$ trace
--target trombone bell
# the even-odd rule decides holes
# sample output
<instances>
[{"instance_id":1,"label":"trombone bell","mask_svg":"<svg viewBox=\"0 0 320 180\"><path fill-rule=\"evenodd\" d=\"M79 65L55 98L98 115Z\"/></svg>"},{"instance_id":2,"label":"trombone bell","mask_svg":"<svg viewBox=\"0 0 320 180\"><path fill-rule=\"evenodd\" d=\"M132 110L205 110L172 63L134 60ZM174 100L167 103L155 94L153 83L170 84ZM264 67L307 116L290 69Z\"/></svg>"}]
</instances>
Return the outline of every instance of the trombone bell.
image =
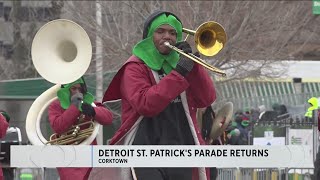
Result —
<instances>
[{"instance_id":1,"label":"trombone bell","mask_svg":"<svg viewBox=\"0 0 320 180\"><path fill-rule=\"evenodd\" d=\"M188 33L186 34L194 35L196 47L198 51L202 54L206 56L213 56L217 54L223 48L227 38L224 28L218 23L213 21L209 21L202 24L198 27L196 31L191 30L183 28L183 32Z\"/></svg>"},{"instance_id":2,"label":"trombone bell","mask_svg":"<svg viewBox=\"0 0 320 180\"><path fill-rule=\"evenodd\" d=\"M194 36L195 40L196 47L199 52L200 53L206 56L213 56L215 55L223 48L227 38L226 35L224 28L218 23L213 21L209 21L202 24L198 27L196 31L187 29L185 28L182 29L183 32ZM165 42L164 44L181 55L183 55L213 72L223 76L227 75L221 70L205 62L205 61L190 53L184 53L183 51L172 45L169 42Z\"/></svg>"},{"instance_id":3,"label":"trombone bell","mask_svg":"<svg viewBox=\"0 0 320 180\"><path fill-rule=\"evenodd\" d=\"M195 40L196 47L200 53L206 56L213 56L217 54L224 46L225 42L226 44L227 37L226 33L222 26L218 23L213 21L209 21L202 24L198 27L196 31L191 30L183 28L182 27L182 32L189 34L194 36ZM212 66L196 56L190 53L185 53L180 49L172 45L168 42L163 43L168 47L180 54L187 57L188 58L199 64L213 72L219 74L223 76L227 75L221 70L213 66Z\"/></svg>"}]
</instances>

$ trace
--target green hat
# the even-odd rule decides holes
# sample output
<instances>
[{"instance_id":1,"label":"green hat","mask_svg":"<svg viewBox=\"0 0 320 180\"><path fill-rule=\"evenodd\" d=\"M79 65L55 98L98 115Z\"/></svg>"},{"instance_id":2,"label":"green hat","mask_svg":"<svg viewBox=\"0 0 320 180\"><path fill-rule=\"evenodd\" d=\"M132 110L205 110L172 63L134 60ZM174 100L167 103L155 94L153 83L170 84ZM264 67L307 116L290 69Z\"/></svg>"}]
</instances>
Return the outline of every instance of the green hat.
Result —
<instances>
[{"instance_id":1,"label":"green hat","mask_svg":"<svg viewBox=\"0 0 320 180\"><path fill-rule=\"evenodd\" d=\"M236 131L234 130L233 129L230 133L230 135L234 136L235 134L236 136Z\"/></svg>"},{"instance_id":2,"label":"green hat","mask_svg":"<svg viewBox=\"0 0 320 180\"><path fill-rule=\"evenodd\" d=\"M182 24L178 21L176 17L172 15L168 15L168 17L165 13L160 15L154 19L149 27L149 29L147 37L135 45L133 49L133 54L142 60L147 66L153 70L157 71L159 71L162 67L166 74L170 73L173 68L175 68L177 63L179 59L179 55L176 51L172 51L167 55L165 55L161 54L155 46L153 40L153 35L155 31L158 27L162 25L167 24L171 26L176 30L177 34L177 41L181 41L182 37Z\"/></svg>"},{"instance_id":3,"label":"green hat","mask_svg":"<svg viewBox=\"0 0 320 180\"><path fill-rule=\"evenodd\" d=\"M249 125L249 121L247 120L243 120L241 123L241 125L246 127L247 126Z\"/></svg>"},{"instance_id":4,"label":"green hat","mask_svg":"<svg viewBox=\"0 0 320 180\"><path fill-rule=\"evenodd\" d=\"M20 175L20 179L23 180L33 180L34 176L33 178L33 174L29 173L23 173Z\"/></svg>"},{"instance_id":5,"label":"green hat","mask_svg":"<svg viewBox=\"0 0 320 180\"><path fill-rule=\"evenodd\" d=\"M69 108L69 107L71 104L70 89L73 85L78 84L86 85L83 79L84 78L81 78L71 83L62 86L60 90L58 90L57 95L60 102L62 108L65 109ZM94 100L94 96L90 93L88 92L84 92L83 97L83 103L92 104ZM82 111L81 106L79 110Z\"/></svg>"}]
</instances>

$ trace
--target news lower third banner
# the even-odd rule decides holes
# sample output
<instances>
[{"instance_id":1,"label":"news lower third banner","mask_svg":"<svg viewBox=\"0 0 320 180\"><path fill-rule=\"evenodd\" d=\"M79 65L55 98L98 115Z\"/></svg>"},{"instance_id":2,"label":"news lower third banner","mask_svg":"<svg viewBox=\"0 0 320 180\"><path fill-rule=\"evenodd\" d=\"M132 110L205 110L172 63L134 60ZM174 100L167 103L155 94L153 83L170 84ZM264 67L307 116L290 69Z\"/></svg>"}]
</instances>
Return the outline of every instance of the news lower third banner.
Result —
<instances>
[{"instance_id":1,"label":"news lower third banner","mask_svg":"<svg viewBox=\"0 0 320 180\"><path fill-rule=\"evenodd\" d=\"M94 145L56 146L51 145L45 146L15 145L11 145L11 167L221 167L232 168L236 167L251 168L288 167L313 168L313 162L312 153L310 147L297 145L283 146L232 146L228 145L224 146L136 146L122 146Z\"/></svg>"}]
</instances>

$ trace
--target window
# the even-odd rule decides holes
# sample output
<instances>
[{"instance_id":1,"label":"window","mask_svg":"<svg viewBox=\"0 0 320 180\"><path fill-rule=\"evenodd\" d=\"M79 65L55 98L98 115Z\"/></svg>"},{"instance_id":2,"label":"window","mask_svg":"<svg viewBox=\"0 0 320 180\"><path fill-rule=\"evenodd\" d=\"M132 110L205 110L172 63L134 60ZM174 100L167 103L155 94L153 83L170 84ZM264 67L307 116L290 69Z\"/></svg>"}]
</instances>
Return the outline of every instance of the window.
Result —
<instances>
[{"instance_id":1,"label":"window","mask_svg":"<svg viewBox=\"0 0 320 180\"><path fill-rule=\"evenodd\" d=\"M37 8L36 12L37 14L37 20L40 21L47 21L45 20L50 19L51 13L50 14L50 9L46 7L40 7L42 8Z\"/></svg>"},{"instance_id":2,"label":"window","mask_svg":"<svg viewBox=\"0 0 320 180\"><path fill-rule=\"evenodd\" d=\"M4 17L5 21L9 21L10 11L11 13L11 7L5 6L4 7Z\"/></svg>"},{"instance_id":3,"label":"window","mask_svg":"<svg viewBox=\"0 0 320 180\"><path fill-rule=\"evenodd\" d=\"M3 47L3 55L6 59L10 59L12 57L13 53L13 46L10 44L4 44Z\"/></svg>"},{"instance_id":4,"label":"window","mask_svg":"<svg viewBox=\"0 0 320 180\"><path fill-rule=\"evenodd\" d=\"M19 7L18 14L18 20L24 22L29 21L30 17L29 19L29 8L27 7L21 7L20 9Z\"/></svg>"},{"instance_id":5,"label":"window","mask_svg":"<svg viewBox=\"0 0 320 180\"><path fill-rule=\"evenodd\" d=\"M0 56L3 56L3 43L4 42L0 41Z\"/></svg>"},{"instance_id":6,"label":"window","mask_svg":"<svg viewBox=\"0 0 320 180\"><path fill-rule=\"evenodd\" d=\"M3 2L0 2L0 18L4 16L4 11Z\"/></svg>"}]
</instances>

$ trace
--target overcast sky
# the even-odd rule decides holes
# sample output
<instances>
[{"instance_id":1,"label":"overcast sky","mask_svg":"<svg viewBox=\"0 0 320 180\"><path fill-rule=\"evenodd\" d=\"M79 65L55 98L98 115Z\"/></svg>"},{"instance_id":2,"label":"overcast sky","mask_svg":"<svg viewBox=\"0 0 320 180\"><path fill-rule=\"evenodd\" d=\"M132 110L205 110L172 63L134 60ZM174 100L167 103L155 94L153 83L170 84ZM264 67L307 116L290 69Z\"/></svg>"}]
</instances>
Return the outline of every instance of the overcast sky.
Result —
<instances>
[{"instance_id":1,"label":"overcast sky","mask_svg":"<svg viewBox=\"0 0 320 180\"><path fill-rule=\"evenodd\" d=\"M316 80L317 78L320 82L320 62L318 61L296 61L294 62L289 62L290 65L287 74L289 79L290 78L295 77L299 77L303 78L312 79Z\"/></svg>"}]
</instances>

